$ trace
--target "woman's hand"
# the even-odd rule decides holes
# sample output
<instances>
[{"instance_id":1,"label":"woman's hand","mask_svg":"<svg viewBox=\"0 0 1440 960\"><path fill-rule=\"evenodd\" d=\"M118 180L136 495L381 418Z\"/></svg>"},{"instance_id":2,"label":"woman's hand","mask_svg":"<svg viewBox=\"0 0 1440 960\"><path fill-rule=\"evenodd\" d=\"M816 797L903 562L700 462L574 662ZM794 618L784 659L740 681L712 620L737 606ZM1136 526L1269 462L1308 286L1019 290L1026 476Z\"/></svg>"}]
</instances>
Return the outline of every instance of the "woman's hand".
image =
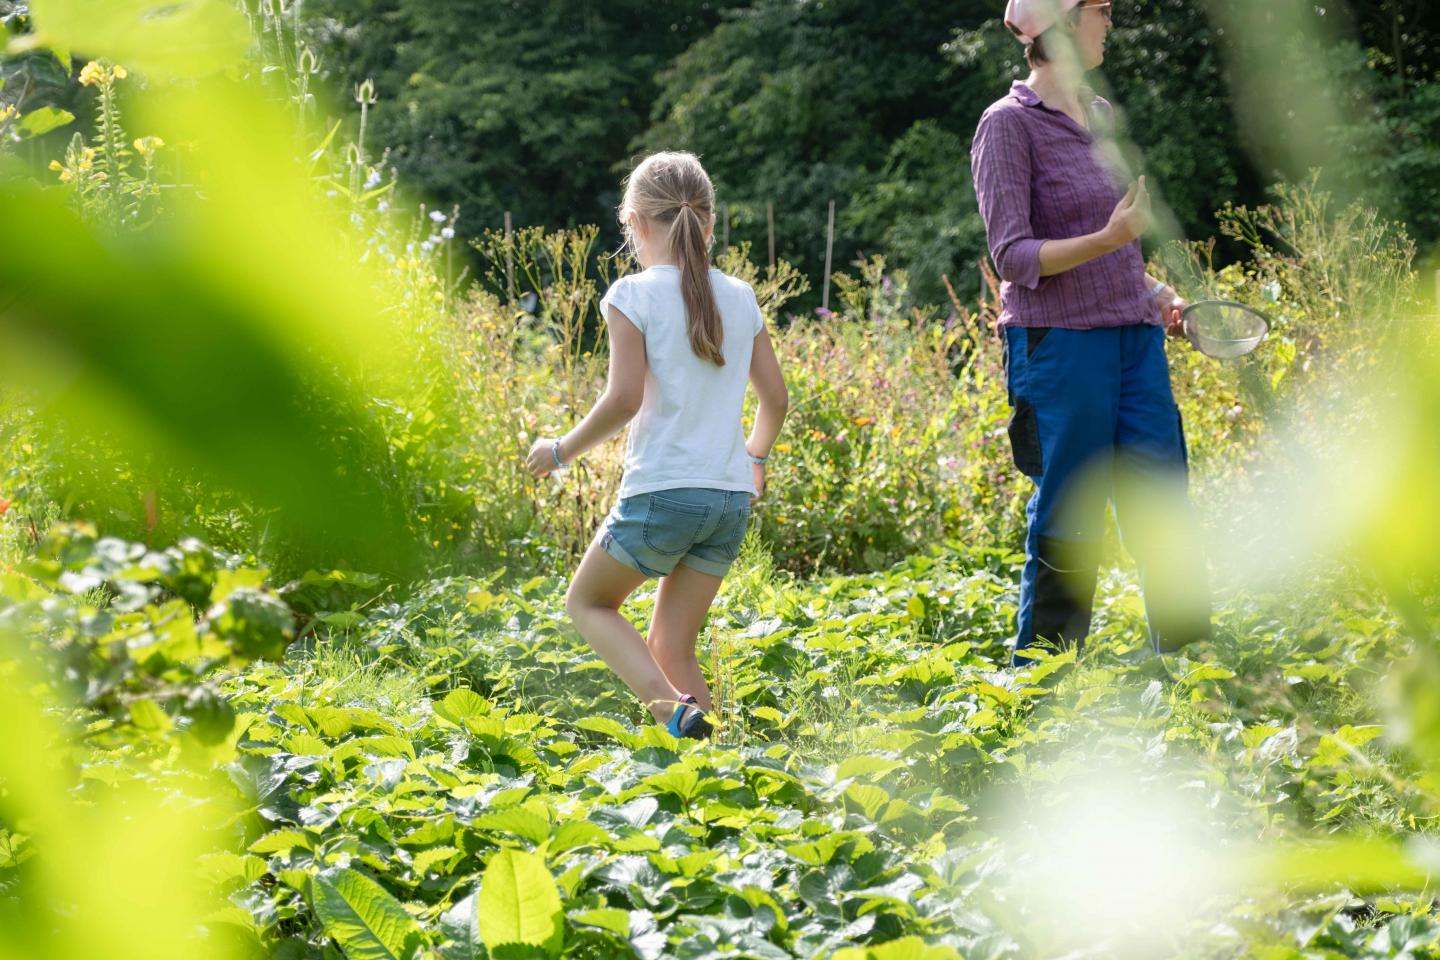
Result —
<instances>
[{"instance_id":1,"label":"woman's hand","mask_svg":"<svg viewBox=\"0 0 1440 960\"><path fill-rule=\"evenodd\" d=\"M1118 250L1139 238L1151 225L1151 201L1145 181L1142 175L1116 206L1103 233L1109 245Z\"/></svg>"},{"instance_id":2,"label":"woman's hand","mask_svg":"<svg viewBox=\"0 0 1440 960\"><path fill-rule=\"evenodd\" d=\"M765 464L755 463L752 460L752 477L754 485L756 489L756 494L751 497L750 502L753 507L763 496L765 489L767 473Z\"/></svg>"},{"instance_id":3,"label":"woman's hand","mask_svg":"<svg viewBox=\"0 0 1440 960\"><path fill-rule=\"evenodd\" d=\"M536 440L529 452L526 459L526 469L536 477L544 477L557 469L557 465L554 451L558 441L553 438L542 438Z\"/></svg>"},{"instance_id":4,"label":"woman's hand","mask_svg":"<svg viewBox=\"0 0 1440 960\"><path fill-rule=\"evenodd\" d=\"M1154 296L1160 307L1164 328L1169 336L1179 338L1185 336L1183 314L1189 303L1177 294L1173 288L1167 285Z\"/></svg>"}]
</instances>

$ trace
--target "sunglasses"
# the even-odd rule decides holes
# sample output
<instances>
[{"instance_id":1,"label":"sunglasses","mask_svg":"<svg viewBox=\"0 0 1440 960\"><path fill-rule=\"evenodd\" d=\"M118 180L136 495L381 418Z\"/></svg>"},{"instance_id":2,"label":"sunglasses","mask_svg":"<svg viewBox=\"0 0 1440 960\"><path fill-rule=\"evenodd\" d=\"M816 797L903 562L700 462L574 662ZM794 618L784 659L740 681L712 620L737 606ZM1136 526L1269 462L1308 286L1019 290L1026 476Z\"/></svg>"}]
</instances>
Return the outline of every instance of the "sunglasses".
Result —
<instances>
[{"instance_id":1,"label":"sunglasses","mask_svg":"<svg viewBox=\"0 0 1440 960\"><path fill-rule=\"evenodd\" d=\"M1103 2L1099 3L1082 3L1079 9L1086 10L1100 10L1109 15L1113 4L1110 2Z\"/></svg>"}]
</instances>

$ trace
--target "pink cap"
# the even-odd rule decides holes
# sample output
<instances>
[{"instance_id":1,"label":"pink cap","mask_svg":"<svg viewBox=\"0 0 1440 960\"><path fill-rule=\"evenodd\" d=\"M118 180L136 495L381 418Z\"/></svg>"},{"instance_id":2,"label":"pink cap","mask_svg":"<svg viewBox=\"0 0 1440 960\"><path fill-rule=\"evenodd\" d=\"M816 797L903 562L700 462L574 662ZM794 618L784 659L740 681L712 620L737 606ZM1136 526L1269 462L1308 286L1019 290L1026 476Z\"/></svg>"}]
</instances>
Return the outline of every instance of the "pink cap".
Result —
<instances>
[{"instance_id":1,"label":"pink cap","mask_svg":"<svg viewBox=\"0 0 1440 960\"><path fill-rule=\"evenodd\" d=\"M1029 44L1055 24L1061 15L1076 7L1082 0L1008 0L1005 16L1005 25L1025 43Z\"/></svg>"}]
</instances>

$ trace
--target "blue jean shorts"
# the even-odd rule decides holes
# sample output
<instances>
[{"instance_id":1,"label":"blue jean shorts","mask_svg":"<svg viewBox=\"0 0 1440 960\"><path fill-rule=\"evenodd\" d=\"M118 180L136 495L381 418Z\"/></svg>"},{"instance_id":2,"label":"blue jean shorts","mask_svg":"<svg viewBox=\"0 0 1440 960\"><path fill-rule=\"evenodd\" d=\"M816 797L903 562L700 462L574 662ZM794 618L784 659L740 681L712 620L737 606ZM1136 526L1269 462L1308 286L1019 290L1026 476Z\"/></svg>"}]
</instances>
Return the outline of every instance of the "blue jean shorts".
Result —
<instances>
[{"instance_id":1,"label":"blue jean shorts","mask_svg":"<svg viewBox=\"0 0 1440 960\"><path fill-rule=\"evenodd\" d=\"M620 500L605 520L599 536L600 546L613 558L649 577L666 577L680 562L702 573L723 577L737 558L751 512L749 493L701 488L676 488L631 496Z\"/></svg>"}]
</instances>

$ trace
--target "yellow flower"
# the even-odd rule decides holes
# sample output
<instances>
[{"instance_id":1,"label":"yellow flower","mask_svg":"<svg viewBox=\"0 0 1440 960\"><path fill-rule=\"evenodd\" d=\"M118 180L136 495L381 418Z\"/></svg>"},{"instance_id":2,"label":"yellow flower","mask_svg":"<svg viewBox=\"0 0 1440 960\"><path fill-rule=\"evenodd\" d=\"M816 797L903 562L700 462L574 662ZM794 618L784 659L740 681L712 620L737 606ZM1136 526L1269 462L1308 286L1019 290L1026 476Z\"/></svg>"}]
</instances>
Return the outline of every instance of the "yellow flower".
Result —
<instances>
[{"instance_id":1,"label":"yellow flower","mask_svg":"<svg viewBox=\"0 0 1440 960\"><path fill-rule=\"evenodd\" d=\"M48 169L55 172L59 172L63 169L62 164L57 160L52 160L48 166Z\"/></svg>"},{"instance_id":2,"label":"yellow flower","mask_svg":"<svg viewBox=\"0 0 1440 960\"><path fill-rule=\"evenodd\" d=\"M861 426L866 426L874 422L874 417L865 416L856 418L852 421L854 425Z\"/></svg>"},{"instance_id":3,"label":"yellow flower","mask_svg":"<svg viewBox=\"0 0 1440 960\"><path fill-rule=\"evenodd\" d=\"M8 105L0 106L0 122L8 121L18 115L18 110L14 105Z\"/></svg>"},{"instance_id":4,"label":"yellow flower","mask_svg":"<svg viewBox=\"0 0 1440 960\"><path fill-rule=\"evenodd\" d=\"M69 183L73 181L73 176L70 170L61 170L59 178L61 183Z\"/></svg>"},{"instance_id":5,"label":"yellow flower","mask_svg":"<svg viewBox=\"0 0 1440 960\"><path fill-rule=\"evenodd\" d=\"M153 136L137 138L134 142L134 149L143 157L150 157L161 148L165 145L163 139Z\"/></svg>"},{"instance_id":6,"label":"yellow flower","mask_svg":"<svg viewBox=\"0 0 1440 960\"><path fill-rule=\"evenodd\" d=\"M118 80L125 79L128 75L128 71L121 65L117 64L113 67L112 74L113 78Z\"/></svg>"},{"instance_id":7,"label":"yellow flower","mask_svg":"<svg viewBox=\"0 0 1440 960\"><path fill-rule=\"evenodd\" d=\"M78 81L85 86L98 86L106 80L106 72L98 61L91 61L82 68Z\"/></svg>"},{"instance_id":8,"label":"yellow flower","mask_svg":"<svg viewBox=\"0 0 1440 960\"><path fill-rule=\"evenodd\" d=\"M791 444L780 443L775 445L774 450L783 454L787 454L791 452L792 448Z\"/></svg>"}]
</instances>

